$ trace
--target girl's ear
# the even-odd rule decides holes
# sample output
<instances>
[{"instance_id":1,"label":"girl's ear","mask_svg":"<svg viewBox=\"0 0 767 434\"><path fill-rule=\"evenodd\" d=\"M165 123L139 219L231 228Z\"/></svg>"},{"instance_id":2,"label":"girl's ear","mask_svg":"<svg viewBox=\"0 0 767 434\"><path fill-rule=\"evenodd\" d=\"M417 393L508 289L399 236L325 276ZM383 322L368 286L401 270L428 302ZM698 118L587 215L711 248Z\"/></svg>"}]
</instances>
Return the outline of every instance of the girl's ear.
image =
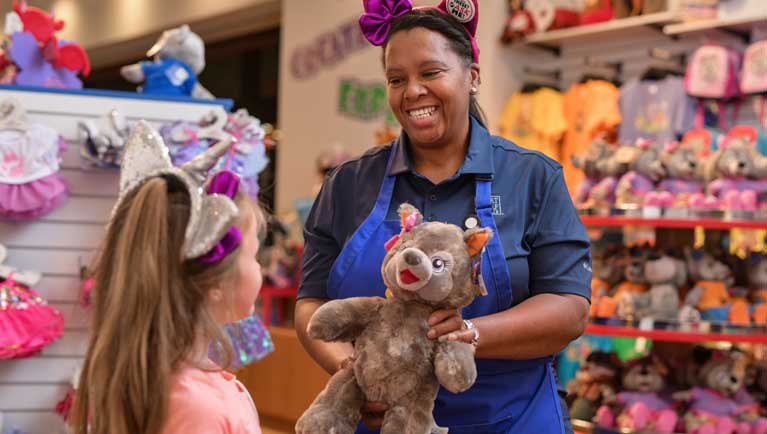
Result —
<instances>
[{"instance_id":1,"label":"girl's ear","mask_svg":"<svg viewBox=\"0 0 767 434\"><path fill-rule=\"evenodd\" d=\"M222 290L218 289L213 289L208 292L208 301L211 303L219 303L224 300L224 295Z\"/></svg>"}]
</instances>

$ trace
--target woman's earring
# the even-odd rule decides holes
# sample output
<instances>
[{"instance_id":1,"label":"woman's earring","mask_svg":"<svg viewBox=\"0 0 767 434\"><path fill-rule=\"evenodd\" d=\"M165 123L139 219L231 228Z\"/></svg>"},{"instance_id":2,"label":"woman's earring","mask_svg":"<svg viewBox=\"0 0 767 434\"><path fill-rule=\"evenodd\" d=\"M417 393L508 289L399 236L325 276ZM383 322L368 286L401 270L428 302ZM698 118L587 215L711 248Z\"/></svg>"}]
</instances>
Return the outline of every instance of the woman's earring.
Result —
<instances>
[{"instance_id":1,"label":"woman's earring","mask_svg":"<svg viewBox=\"0 0 767 434\"><path fill-rule=\"evenodd\" d=\"M477 94L478 90L476 86L472 86L471 89L470 93L473 95Z\"/></svg>"}]
</instances>

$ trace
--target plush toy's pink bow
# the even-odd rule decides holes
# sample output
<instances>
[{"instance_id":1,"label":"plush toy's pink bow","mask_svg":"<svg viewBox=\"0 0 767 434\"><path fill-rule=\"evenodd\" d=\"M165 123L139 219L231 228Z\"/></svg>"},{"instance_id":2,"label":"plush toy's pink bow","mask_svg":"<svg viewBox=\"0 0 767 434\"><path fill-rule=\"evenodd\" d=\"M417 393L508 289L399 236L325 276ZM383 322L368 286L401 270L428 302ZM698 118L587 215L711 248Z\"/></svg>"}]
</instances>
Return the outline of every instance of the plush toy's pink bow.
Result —
<instances>
[{"instance_id":1,"label":"plush toy's pink bow","mask_svg":"<svg viewBox=\"0 0 767 434\"><path fill-rule=\"evenodd\" d=\"M405 233L410 232L417 225L421 223L423 219L421 213L417 211L412 213L405 216L401 219L402 229L400 233L395 235L390 239L386 242L384 246L387 251L391 249L401 237Z\"/></svg>"},{"instance_id":2,"label":"plush toy's pink bow","mask_svg":"<svg viewBox=\"0 0 767 434\"><path fill-rule=\"evenodd\" d=\"M376 46L383 45L388 37L391 29L391 24L393 20L408 13L413 10L412 2L408 0L362 0L365 12L360 16L359 23L363 34L370 43ZM463 25L471 41L473 58L476 63L479 59L479 52L477 43L475 38L478 20L478 0L443 0L440 4L434 8L446 15L452 16Z\"/></svg>"}]
</instances>

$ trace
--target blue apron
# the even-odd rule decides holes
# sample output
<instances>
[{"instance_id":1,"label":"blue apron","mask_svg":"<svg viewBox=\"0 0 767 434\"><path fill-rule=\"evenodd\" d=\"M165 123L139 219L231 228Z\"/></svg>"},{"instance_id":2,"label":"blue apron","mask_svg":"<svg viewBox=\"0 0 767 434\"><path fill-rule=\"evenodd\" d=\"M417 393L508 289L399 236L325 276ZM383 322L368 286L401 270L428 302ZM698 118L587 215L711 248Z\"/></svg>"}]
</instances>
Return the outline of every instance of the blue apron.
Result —
<instances>
[{"instance_id":1,"label":"blue apron","mask_svg":"<svg viewBox=\"0 0 767 434\"><path fill-rule=\"evenodd\" d=\"M557 391L551 357L530 360L477 359L478 377L473 387L466 392L455 394L441 388L435 403L434 416L439 426L449 428L450 434L502 434L511 433L564 434L562 409ZM386 221L397 176L388 175L395 151L393 146L382 185L373 210L359 227L340 253L330 272L327 285L329 298L336 299L363 296L384 296L386 289L381 276L380 268L385 255L384 243L400 231L400 221ZM487 246L482 258L482 273L488 292L487 296L479 297L462 311L463 318L473 318L503 311L512 306L511 281L505 256L499 236L493 236ZM489 227L498 235L491 207L491 178L476 177L475 210L483 227ZM356 434L373 434L360 423Z\"/></svg>"}]
</instances>

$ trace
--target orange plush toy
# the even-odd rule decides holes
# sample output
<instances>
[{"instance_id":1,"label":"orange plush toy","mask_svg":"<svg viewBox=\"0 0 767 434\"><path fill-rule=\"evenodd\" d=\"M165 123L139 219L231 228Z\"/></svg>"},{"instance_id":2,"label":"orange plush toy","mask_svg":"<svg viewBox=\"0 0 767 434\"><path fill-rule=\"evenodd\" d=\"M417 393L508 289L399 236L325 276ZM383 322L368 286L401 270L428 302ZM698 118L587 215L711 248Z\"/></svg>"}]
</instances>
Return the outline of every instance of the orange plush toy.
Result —
<instances>
[{"instance_id":1,"label":"orange plush toy","mask_svg":"<svg viewBox=\"0 0 767 434\"><path fill-rule=\"evenodd\" d=\"M727 321L734 324L746 325L750 323L749 305L747 301L741 297L733 298L728 290L734 282L730 268L725 264L713 257L710 253L698 250L690 250L689 248L685 250L690 278L695 282L691 291L698 293L700 297L697 307L704 319L723 322Z\"/></svg>"},{"instance_id":2,"label":"orange plush toy","mask_svg":"<svg viewBox=\"0 0 767 434\"><path fill-rule=\"evenodd\" d=\"M767 257L760 254L752 254L749 259L748 268L748 281L753 301L755 306L753 310L752 317L754 323L760 325L767 325Z\"/></svg>"}]
</instances>

